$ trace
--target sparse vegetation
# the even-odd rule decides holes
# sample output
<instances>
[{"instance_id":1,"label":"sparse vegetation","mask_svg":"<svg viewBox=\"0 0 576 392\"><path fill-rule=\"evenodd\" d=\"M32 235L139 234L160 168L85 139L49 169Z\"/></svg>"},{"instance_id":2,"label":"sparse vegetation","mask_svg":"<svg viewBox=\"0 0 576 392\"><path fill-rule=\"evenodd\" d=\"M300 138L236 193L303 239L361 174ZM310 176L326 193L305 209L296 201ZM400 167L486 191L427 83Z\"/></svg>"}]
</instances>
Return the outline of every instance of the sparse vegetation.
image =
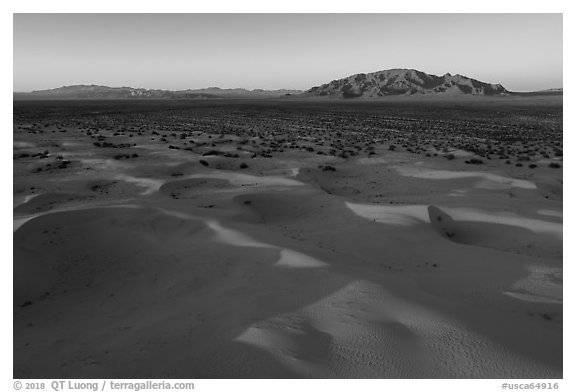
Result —
<instances>
[{"instance_id":1,"label":"sparse vegetation","mask_svg":"<svg viewBox=\"0 0 576 392\"><path fill-rule=\"evenodd\" d=\"M323 171L332 171L332 172L336 171L335 167L328 165L320 165L319 168Z\"/></svg>"},{"instance_id":2,"label":"sparse vegetation","mask_svg":"<svg viewBox=\"0 0 576 392\"><path fill-rule=\"evenodd\" d=\"M562 123L562 107L530 107L530 111L512 104L499 106L496 112L493 105L460 106L455 110L453 106L439 103L419 106L417 110L407 104L390 102L385 105L362 104L358 103L341 110L328 106L291 103L256 106L238 101L212 104L207 106L188 101L142 102L103 102L93 103L95 111L84 111L82 106L65 108L57 103L49 103L45 112L37 112L37 103L17 102L14 107L15 132L41 136L55 129L67 130L67 137L76 133L87 138L96 147L104 149L123 149L113 156L118 160L138 158L142 150L134 153L135 141L163 145L170 150L180 150L203 156L212 156L233 159L247 159L272 158L291 151L350 160L359 157L377 157L383 154L406 153L424 156L428 159L443 157L447 160L457 160L457 151L472 153L476 157L465 160L467 164L478 165L490 160L501 160L522 169L523 163L563 156ZM14 161L30 162L50 158L50 152L22 149L13 154ZM551 162L549 168L561 168L560 163ZM48 170L47 165L41 165L39 170ZM208 166L208 161L202 160L201 165ZM62 111L67 114L57 118Z\"/></svg>"}]
</instances>

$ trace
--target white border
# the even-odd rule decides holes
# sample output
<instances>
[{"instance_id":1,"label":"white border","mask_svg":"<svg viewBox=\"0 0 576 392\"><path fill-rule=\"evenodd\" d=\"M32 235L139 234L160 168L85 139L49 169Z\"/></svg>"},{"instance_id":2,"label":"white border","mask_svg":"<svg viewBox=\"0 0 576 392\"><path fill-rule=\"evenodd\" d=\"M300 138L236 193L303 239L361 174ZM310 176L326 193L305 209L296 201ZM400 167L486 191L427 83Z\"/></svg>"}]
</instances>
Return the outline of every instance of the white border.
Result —
<instances>
[{"instance_id":1,"label":"white border","mask_svg":"<svg viewBox=\"0 0 576 392\"><path fill-rule=\"evenodd\" d=\"M139 1L101 0L96 2L28 0L2 2L2 47L5 53L12 52L12 13L97 12L140 12L151 13L184 12L196 13L207 12L247 13L258 12L295 12L316 13L335 12L342 13L407 12L430 13L448 12L531 13L564 13L564 81L564 104L568 114L572 114L573 100L573 50L575 46L572 37L576 36L574 10L569 1L521 1L486 0L479 2L414 0L406 2L398 1L391 4L380 1L370 1L356 0L352 2L325 3L309 0L298 0L276 4L262 0L227 1L213 0L201 4L181 1ZM353 389L372 391L398 390L407 388L419 390L465 391L498 391L504 380L279 380L195 380L197 390L276 391L327 389L333 391L349 391ZM574 251L572 238L574 217L574 209L569 202L574 194L573 179L567 176L565 185L564 228L565 237L564 270L564 301L566 305L564 315L564 380L558 380L561 390L576 390L575 376L570 370L574 364L574 340L573 335L574 317ZM8 315L1 324L3 342L2 346L0 388L6 391L12 391L12 240L11 212L7 208L12 205L11 199L12 185L3 192L2 232L4 255L1 259L2 265L2 311ZM12 66L6 55L3 65L4 82L2 109L2 145L5 149L1 169L6 183L12 176ZM571 116L564 116L564 148L566 152L564 159L564 173L574 174L572 154L574 147L573 143L574 121ZM507 380L514 383L535 382L539 380ZM552 383L556 380L540 380Z\"/></svg>"}]
</instances>

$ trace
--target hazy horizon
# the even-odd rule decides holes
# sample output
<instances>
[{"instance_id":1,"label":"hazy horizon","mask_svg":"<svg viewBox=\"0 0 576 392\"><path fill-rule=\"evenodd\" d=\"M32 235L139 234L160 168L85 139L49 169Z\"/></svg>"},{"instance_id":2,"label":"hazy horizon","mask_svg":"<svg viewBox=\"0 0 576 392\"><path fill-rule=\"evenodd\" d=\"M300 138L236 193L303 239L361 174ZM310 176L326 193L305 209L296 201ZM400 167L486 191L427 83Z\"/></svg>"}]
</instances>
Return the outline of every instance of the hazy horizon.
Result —
<instances>
[{"instance_id":1,"label":"hazy horizon","mask_svg":"<svg viewBox=\"0 0 576 392\"><path fill-rule=\"evenodd\" d=\"M80 84L171 90L199 89L208 87L258 89L306 89L358 73L366 73L395 68L411 68L439 76L446 73L459 74L488 83L499 83L511 91L532 91L563 87L562 14L14 14L13 92L26 92Z\"/></svg>"}]
</instances>

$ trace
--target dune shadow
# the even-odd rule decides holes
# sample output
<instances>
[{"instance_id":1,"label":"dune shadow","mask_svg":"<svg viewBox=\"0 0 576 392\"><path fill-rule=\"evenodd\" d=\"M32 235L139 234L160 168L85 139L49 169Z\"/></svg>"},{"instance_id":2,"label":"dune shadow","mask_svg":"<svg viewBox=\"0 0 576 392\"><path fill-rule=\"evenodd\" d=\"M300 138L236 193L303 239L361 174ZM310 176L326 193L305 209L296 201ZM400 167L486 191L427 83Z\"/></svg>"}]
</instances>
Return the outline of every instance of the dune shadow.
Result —
<instances>
[{"instance_id":1,"label":"dune shadow","mask_svg":"<svg viewBox=\"0 0 576 392\"><path fill-rule=\"evenodd\" d=\"M37 217L24 225L14 235L15 262L14 283L14 376L20 378L55 377L79 377L156 378L168 375L182 377L297 377L297 373L262 350L235 340L255 323L283 313L295 311L337 290L347 282L345 278L329 276L325 268L308 268L319 261L302 253L250 239L211 220L192 219L186 214L170 214L157 208L98 208L52 213ZM146 344L159 336L165 337L161 345ZM126 351L112 359L106 352ZM159 366L159 358L170 358L172 354L174 358ZM138 346L146 350L146 355L138 355ZM47 319L50 314L60 316Z\"/></svg>"},{"instance_id":2,"label":"dune shadow","mask_svg":"<svg viewBox=\"0 0 576 392\"><path fill-rule=\"evenodd\" d=\"M557 259L562 259L562 244L561 233L559 240L556 227L546 222L539 223L543 228L539 230L539 227L521 227L522 221L517 222L513 220L509 222L503 217L500 222L486 222L471 220L454 220L447 212L435 206L428 206L429 219L433 228L444 237L456 243L493 249L506 252L534 257ZM534 221L537 226L539 222Z\"/></svg>"}]
</instances>

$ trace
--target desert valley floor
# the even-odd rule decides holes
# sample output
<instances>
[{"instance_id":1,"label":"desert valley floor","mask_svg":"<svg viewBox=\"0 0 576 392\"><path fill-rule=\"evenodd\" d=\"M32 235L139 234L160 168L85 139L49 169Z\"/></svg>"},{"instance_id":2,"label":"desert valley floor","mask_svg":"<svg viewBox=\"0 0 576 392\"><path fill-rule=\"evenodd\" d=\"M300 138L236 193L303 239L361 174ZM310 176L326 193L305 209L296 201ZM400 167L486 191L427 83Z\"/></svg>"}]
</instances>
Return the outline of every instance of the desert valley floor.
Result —
<instances>
[{"instance_id":1,"label":"desert valley floor","mask_svg":"<svg viewBox=\"0 0 576 392\"><path fill-rule=\"evenodd\" d=\"M400 99L373 103L280 100L258 101L14 101L14 156L14 378L562 378L563 286L562 241L562 98L481 98L454 102Z\"/></svg>"}]
</instances>

